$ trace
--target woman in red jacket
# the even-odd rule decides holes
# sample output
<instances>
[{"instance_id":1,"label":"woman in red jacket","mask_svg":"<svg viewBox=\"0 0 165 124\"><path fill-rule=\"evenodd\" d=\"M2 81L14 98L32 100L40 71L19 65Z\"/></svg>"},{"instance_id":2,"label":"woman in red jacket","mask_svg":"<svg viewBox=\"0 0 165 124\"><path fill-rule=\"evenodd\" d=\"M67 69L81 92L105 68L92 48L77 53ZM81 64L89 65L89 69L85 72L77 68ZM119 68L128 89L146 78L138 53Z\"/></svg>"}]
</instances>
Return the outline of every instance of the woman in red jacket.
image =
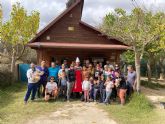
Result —
<instances>
[{"instance_id":1,"label":"woman in red jacket","mask_svg":"<svg viewBox=\"0 0 165 124\"><path fill-rule=\"evenodd\" d=\"M75 70L76 80L73 88L73 92L77 92L81 93L82 91L82 67L80 65L80 61L78 57L76 59L76 63Z\"/></svg>"}]
</instances>

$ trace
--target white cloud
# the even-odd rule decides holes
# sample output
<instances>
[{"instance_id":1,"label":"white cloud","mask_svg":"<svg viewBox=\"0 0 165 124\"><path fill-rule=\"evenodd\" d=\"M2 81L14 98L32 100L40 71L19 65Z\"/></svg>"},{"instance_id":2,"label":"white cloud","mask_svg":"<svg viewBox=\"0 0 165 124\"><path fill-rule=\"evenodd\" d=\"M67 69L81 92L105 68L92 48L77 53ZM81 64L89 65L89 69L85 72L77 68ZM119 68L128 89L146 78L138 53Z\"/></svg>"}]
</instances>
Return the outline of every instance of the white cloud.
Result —
<instances>
[{"instance_id":1,"label":"white cloud","mask_svg":"<svg viewBox=\"0 0 165 124\"><path fill-rule=\"evenodd\" d=\"M144 5L148 8L155 10L161 10L165 11L165 0L136 0L137 2L137 4L134 1L134 4L131 1L133 0L83 0L85 1L84 5L83 14L82 20L92 25L96 26L100 24L102 20L102 19L105 15L107 13L114 10L116 8L122 8L128 11L129 12L134 6L132 5L137 5L138 4L140 6ZM27 9L29 13L30 12L33 10L39 11L40 13L41 22L40 23L40 29L47 25L50 21L59 15L65 8L65 4L67 0L2 0L3 11L5 20L6 20L10 17L9 16L11 9L12 4L16 3L14 2L19 2Z\"/></svg>"}]
</instances>

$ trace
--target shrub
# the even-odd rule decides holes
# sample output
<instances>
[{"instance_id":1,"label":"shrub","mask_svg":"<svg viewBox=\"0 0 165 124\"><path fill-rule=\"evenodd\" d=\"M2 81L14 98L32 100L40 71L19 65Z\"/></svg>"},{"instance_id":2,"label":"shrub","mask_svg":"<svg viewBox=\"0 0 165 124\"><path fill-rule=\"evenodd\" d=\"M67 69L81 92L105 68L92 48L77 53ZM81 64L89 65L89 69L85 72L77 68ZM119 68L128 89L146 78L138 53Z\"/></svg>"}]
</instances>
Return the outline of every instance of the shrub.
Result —
<instances>
[{"instance_id":1,"label":"shrub","mask_svg":"<svg viewBox=\"0 0 165 124\"><path fill-rule=\"evenodd\" d=\"M0 87L2 87L9 86L11 83L11 78L12 80L11 76L12 76L11 72L7 71L2 71L4 72L0 71Z\"/></svg>"}]
</instances>

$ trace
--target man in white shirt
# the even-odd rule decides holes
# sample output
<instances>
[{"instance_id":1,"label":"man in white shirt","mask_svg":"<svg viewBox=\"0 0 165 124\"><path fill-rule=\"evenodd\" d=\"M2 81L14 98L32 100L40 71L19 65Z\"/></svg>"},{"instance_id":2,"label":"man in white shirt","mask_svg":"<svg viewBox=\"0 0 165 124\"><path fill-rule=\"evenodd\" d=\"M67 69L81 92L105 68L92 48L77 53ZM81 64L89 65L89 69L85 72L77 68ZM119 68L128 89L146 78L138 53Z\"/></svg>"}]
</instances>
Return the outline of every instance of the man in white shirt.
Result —
<instances>
[{"instance_id":1,"label":"man in white shirt","mask_svg":"<svg viewBox=\"0 0 165 124\"><path fill-rule=\"evenodd\" d=\"M37 89L37 83L40 79L39 72L38 74L35 68L35 64L33 63L30 64L30 69L27 70L28 85L28 87L24 100L25 104L26 104L30 96L31 95L31 100L34 100L35 98L36 93ZM32 96L31 94L32 93Z\"/></svg>"}]
</instances>

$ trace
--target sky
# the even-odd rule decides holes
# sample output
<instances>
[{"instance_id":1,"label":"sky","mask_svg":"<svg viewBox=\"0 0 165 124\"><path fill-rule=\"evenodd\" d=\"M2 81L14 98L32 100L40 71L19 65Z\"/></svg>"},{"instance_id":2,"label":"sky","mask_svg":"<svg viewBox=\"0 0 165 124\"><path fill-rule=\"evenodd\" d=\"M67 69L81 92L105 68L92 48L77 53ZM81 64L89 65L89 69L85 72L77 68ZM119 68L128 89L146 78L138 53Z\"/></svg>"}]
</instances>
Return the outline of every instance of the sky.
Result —
<instances>
[{"instance_id":1,"label":"sky","mask_svg":"<svg viewBox=\"0 0 165 124\"><path fill-rule=\"evenodd\" d=\"M160 10L165 12L165 0L136 0L136 3L131 0L84 0L84 6L83 11L82 20L91 25L96 27L101 24L103 17L108 13L114 11L115 8L122 8L129 12L135 7L133 6L144 6L149 9L154 10ZM8 20L9 18L10 13L12 5L16 2L20 2L23 7L30 13L31 11L35 10L40 12L40 30L42 29L55 18L63 11L65 10L67 0L0 0L0 3L2 3L2 7L3 11L4 21Z\"/></svg>"}]
</instances>

